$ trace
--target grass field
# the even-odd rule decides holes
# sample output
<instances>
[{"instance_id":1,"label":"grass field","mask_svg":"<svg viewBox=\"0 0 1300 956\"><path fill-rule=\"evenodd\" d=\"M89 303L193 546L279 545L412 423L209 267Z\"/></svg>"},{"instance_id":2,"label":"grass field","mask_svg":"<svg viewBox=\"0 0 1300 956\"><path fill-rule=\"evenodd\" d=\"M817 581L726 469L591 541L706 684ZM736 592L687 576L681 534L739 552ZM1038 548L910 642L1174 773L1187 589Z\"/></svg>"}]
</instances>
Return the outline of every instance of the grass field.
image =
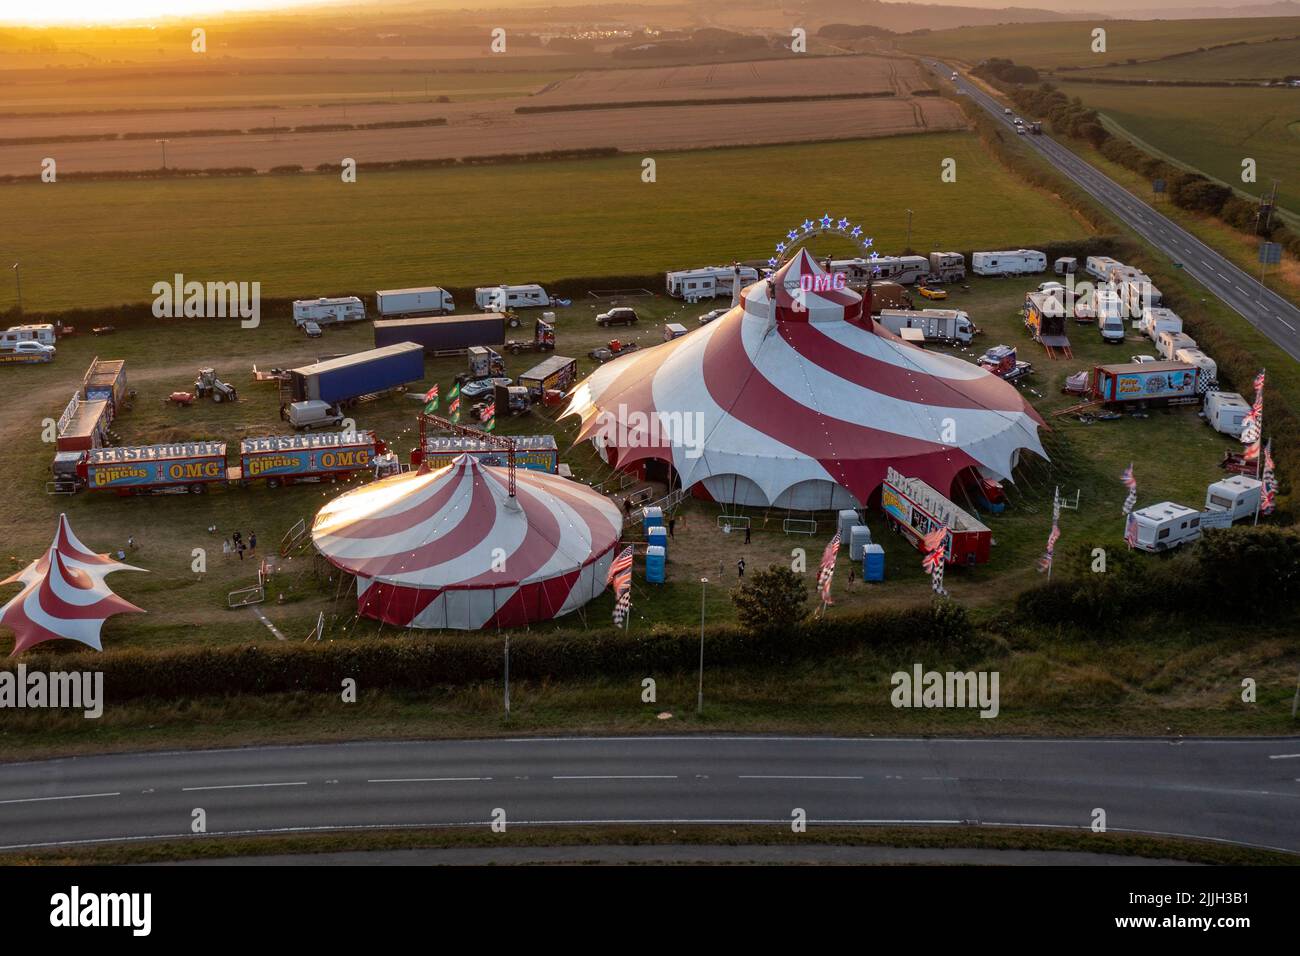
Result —
<instances>
[{"instance_id":1,"label":"grass field","mask_svg":"<svg viewBox=\"0 0 1300 956\"><path fill-rule=\"evenodd\" d=\"M1279 79L1300 70L1300 38L1244 42L1224 47L1163 59L1145 60L1136 64L1086 70L1084 75L1121 79L1148 79L1185 81L1266 80ZM1300 32L1300 24L1296 24L1296 32Z\"/></svg>"},{"instance_id":2,"label":"grass field","mask_svg":"<svg viewBox=\"0 0 1300 956\"><path fill-rule=\"evenodd\" d=\"M1275 178L1280 180L1279 191L1282 206L1300 213L1300 182L1295 175L1300 166L1300 89L1202 88L1187 90L1085 84L1059 83L1061 90L1097 109L1125 130L1162 151L1213 176L1259 195ZM1241 183L1242 160L1248 157L1257 160L1257 184Z\"/></svg>"},{"instance_id":3,"label":"grass field","mask_svg":"<svg viewBox=\"0 0 1300 956\"><path fill-rule=\"evenodd\" d=\"M1039 68L1104 66L1124 63L1129 59L1146 60L1236 41L1257 41L1300 35L1300 18L1242 18L1232 19L1127 21L1107 20L1000 25L993 27L967 27L896 39L894 44L907 52L957 58L972 65L988 57L1002 57ZM1106 29L1106 52L1092 52L1092 30L1099 27Z\"/></svg>"},{"instance_id":4,"label":"grass field","mask_svg":"<svg viewBox=\"0 0 1300 956\"><path fill-rule=\"evenodd\" d=\"M1087 229L1049 195L1023 184L999 166L976 137L966 134L930 134L869 141L658 154L656 183L642 183L640 156L590 161L362 175L351 185L330 175L177 182L166 181L36 184L0 188L10 229L0 240L0 253L22 263L23 300L29 311L151 301L153 284L178 272L198 280L261 281L264 297L298 297L429 284L464 285L653 273L708 262L765 257L790 226L824 210L863 223L883 253L903 247L911 208L913 247L924 249L1018 246L1083 237ZM15 289L7 279L0 288L0 311L15 304ZM957 161L957 182L939 181L944 158Z\"/></svg>"}]
</instances>

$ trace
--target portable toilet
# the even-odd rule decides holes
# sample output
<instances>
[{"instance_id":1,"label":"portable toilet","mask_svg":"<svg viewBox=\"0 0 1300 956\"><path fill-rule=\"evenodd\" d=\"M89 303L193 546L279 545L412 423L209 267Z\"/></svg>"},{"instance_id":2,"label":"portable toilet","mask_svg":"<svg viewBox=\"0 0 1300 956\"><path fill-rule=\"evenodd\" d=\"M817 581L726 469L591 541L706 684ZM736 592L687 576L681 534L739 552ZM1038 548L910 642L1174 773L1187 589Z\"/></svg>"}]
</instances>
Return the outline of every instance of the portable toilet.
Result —
<instances>
[{"instance_id":1,"label":"portable toilet","mask_svg":"<svg viewBox=\"0 0 1300 956\"><path fill-rule=\"evenodd\" d=\"M666 558L665 549L658 545L652 545L647 548L646 559L646 568L645 573L647 583L663 584L665 580L665 570Z\"/></svg>"},{"instance_id":2,"label":"portable toilet","mask_svg":"<svg viewBox=\"0 0 1300 956\"><path fill-rule=\"evenodd\" d=\"M649 544L663 548L666 557L668 547L668 534L667 529L664 525L660 524L649 528L646 536Z\"/></svg>"},{"instance_id":3,"label":"portable toilet","mask_svg":"<svg viewBox=\"0 0 1300 956\"><path fill-rule=\"evenodd\" d=\"M850 559L855 562L863 560L864 551L872 542L871 533L869 527L865 525L857 525L850 529L849 544Z\"/></svg>"},{"instance_id":4,"label":"portable toilet","mask_svg":"<svg viewBox=\"0 0 1300 956\"><path fill-rule=\"evenodd\" d=\"M838 511L837 526L838 531L842 543L850 541L850 529L862 523L860 517L856 510L847 509Z\"/></svg>"},{"instance_id":5,"label":"portable toilet","mask_svg":"<svg viewBox=\"0 0 1300 956\"><path fill-rule=\"evenodd\" d=\"M662 507L656 506L644 508L643 515L643 532L648 535L651 527L664 525Z\"/></svg>"},{"instance_id":6,"label":"portable toilet","mask_svg":"<svg viewBox=\"0 0 1300 956\"><path fill-rule=\"evenodd\" d=\"M863 557L863 567L862 576L864 581L884 581L885 559L884 549L881 545L872 543L865 546Z\"/></svg>"}]
</instances>

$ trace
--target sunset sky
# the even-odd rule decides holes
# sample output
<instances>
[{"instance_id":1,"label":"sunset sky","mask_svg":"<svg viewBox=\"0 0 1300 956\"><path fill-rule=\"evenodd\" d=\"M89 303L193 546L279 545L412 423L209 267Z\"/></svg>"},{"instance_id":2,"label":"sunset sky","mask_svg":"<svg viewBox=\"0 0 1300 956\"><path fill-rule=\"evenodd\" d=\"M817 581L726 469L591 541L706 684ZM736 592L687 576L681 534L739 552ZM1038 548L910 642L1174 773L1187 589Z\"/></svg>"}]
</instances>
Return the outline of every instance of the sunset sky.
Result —
<instances>
[{"instance_id":1,"label":"sunset sky","mask_svg":"<svg viewBox=\"0 0 1300 956\"><path fill-rule=\"evenodd\" d=\"M51 4L24 4L17 0L0 0L0 23L41 25L54 24L88 25L101 23L134 22L156 18L174 18L200 14L214 14L288 8L309 5L323 5L331 0L64 0ZM347 0L332 0L336 4Z\"/></svg>"}]
</instances>

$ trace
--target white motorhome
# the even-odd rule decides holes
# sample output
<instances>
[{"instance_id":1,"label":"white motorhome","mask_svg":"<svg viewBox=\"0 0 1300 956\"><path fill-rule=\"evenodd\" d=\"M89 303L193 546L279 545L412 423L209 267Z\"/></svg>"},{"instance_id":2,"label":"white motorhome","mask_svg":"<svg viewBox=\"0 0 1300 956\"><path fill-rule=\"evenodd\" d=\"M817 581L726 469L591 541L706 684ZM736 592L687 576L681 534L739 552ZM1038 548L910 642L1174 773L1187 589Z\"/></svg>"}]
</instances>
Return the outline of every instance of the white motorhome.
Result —
<instances>
[{"instance_id":1,"label":"white motorhome","mask_svg":"<svg viewBox=\"0 0 1300 956\"><path fill-rule=\"evenodd\" d=\"M1199 370L1197 379L1198 383L1217 384L1217 363L1197 347L1176 349L1174 356L1175 360L1196 366Z\"/></svg>"},{"instance_id":2,"label":"white motorhome","mask_svg":"<svg viewBox=\"0 0 1300 956\"><path fill-rule=\"evenodd\" d=\"M1263 483L1259 480L1245 475L1234 475L1209 485L1206 492L1205 507L1206 512L1226 512L1228 524L1244 518L1253 516L1261 503ZM1203 519L1202 526L1207 525Z\"/></svg>"},{"instance_id":3,"label":"white motorhome","mask_svg":"<svg viewBox=\"0 0 1300 956\"><path fill-rule=\"evenodd\" d=\"M1197 347L1196 341L1190 336L1181 332L1174 332L1166 330L1158 334L1156 338L1156 345L1159 352L1166 361L1174 361L1177 353L1180 349L1192 349Z\"/></svg>"},{"instance_id":4,"label":"white motorhome","mask_svg":"<svg viewBox=\"0 0 1300 956\"><path fill-rule=\"evenodd\" d=\"M1207 421L1216 431L1234 437L1239 437L1242 431L1245 417L1250 413L1251 406L1240 393L1213 390L1206 393L1204 408L1204 414Z\"/></svg>"},{"instance_id":5,"label":"white motorhome","mask_svg":"<svg viewBox=\"0 0 1300 956\"><path fill-rule=\"evenodd\" d=\"M391 290L381 290L376 292L376 303L379 314L385 317L420 314L427 315L453 312L455 307L452 295L440 287L419 287Z\"/></svg>"},{"instance_id":6,"label":"white motorhome","mask_svg":"<svg viewBox=\"0 0 1300 956\"><path fill-rule=\"evenodd\" d=\"M885 309L880 312L877 318L883 327L901 337L906 329L919 330L925 342L957 342L967 345L972 339L976 329L965 311L957 310L926 309L922 310L899 310Z\"/></svg>"},{"instance_id":7,"label":"white motorhome","mask_svg":"<svg viewBox=\"0 0 1300 956\"><path fill-rule=\"evenodd\" d=\"M859 258L844 260L832 260L829 265L831 273L844 273L851 282L865 282L871 280L886 280L906 285L914 283L931 271L930 261L927 257L913 255L898 257Z\"/></svg>"},{"instance_id":8,"label":"white motorhome","mask_svg":"<svg viewBox=\"0 0 1300 956\"><path fill-rule=\"evenodd\" d=\"M956 281L964 279L966 275L966 264L964 255L956 252L930 252L929 257L929 270L931 274L937 275L946 281Z\"/></svg>"},{"instance_id":9,"label":"white motorhome","mask_svg":"<svg viewBox=\"0 0 1300 956\"><path fill-rule=\"evenodd\" d=\"M1149 552L1160 552L1200 538L1202 533L1201 526L1201 513L1188 507L1167 501L1134 511L1132 515L1136 528L1134 547Z\"/></svg>"},{"instance_id":10,"label":"white motorhome","mask_svg":"<svg viewBox=\"0 0 1300 956\"><path fill-rule=\"evenodd\" d=\"M545 307L551 305L551 299L540 284L509 285L504 284L496 286L475 288L475 301L478 308L491 312L503 312L510 309L518 309L536 307Z\"/></svg>"},{"instance_id":11,"label":"white motorhome","mask_svg":"<svg viewBox=\"0 0 1300 956\"><path fill-rule=\"evenodd\" d=\"M1004 251L975 252L972 256L972 268L976 275L995 276L1016 275L1044 272L1047 267L1046 255L1039 251L1024 249Z\"/></svg>"},{"instance_id":12,"label":"white motorhome","mask_svg":"<svg viewBox=\"0 0 1300 956\"><path fill-rule=\"evenodd\" d=\"M1159 334L1164 331L1177 332L1183 332L1183 323L1181 317L1172 310L1165 308L1150 308L1143 311L1139 327L1153 342L1157 341Z\"/></svg>"},{"instance_id":13,"label":"white motorhome","mask_svg":"<svg viewBox=\"0 0 1300 956\"><path fill-rule=\"evenodd\" d=\"M1108 256L1088 256L1085 261L1085 271L1090 275L1099 280L1106 280L1112 267L1124 265L1117 260Z\"/></svg>"},{"instance_id":14,"label":"white motorhome","mask_svg":"<svg viewBox=\"0 0 1300 956\"><path fill-rule=\"evenodd\" d=\"M1107 343L1122 343L1125 338L1124 316L1125 308L1118 294L1106 287L1095 289L1093 299L1093 308L1101 338Z\"/></svg>"},{"instance_id":15,"label":"white motorhome","mask_svg":"<svg viewBox=\"0 0 1300 956\"><path fill-rule=\"evenodd\" d=\"M359 296L336 298L322 298L310 300L296 300L293 304L293 322L300 327L310 321L320 324L328 324L355 321L362 321L366 318L364 306Z\"/></svg>"},{"instance_id":16,"label":"white motorhome","mask_svg":"<svg viewBox=\"0 0 1300 956\"><path fill-rule=\"evenodd\" d=\"M51 347L56 346L56 334L53 324L31 324L10 327L0 334L0 351L12 351L19 342L33 341Z\"/></svg>"},{"instance_id":17,"label":"white motorhome","mask_svg":"<svg viewBox=\"0 0 1300 956\"><path fill-rule=\"evenodd\" d=\"M666 290L670 296L692 302L721 295L729 296L733 294L737 273L742 285L754 282L759 278L757 269L747 266L712 266L701 268L666 272Z\"/></svg>"}]
</instances>

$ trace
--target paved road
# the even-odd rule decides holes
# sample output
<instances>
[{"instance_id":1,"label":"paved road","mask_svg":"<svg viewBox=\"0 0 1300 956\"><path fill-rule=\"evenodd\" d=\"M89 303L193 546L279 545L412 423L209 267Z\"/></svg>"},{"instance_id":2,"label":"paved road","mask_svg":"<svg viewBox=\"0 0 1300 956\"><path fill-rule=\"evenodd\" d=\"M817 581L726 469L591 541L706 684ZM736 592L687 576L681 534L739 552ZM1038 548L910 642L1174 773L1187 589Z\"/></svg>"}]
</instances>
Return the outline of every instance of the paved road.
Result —
<instances>
[{"instance_id":1,"label":"paved road","mask_svg":"<svg viewBox=\"0 0 1300 956\"><path fill-rule=\"evenodd\" d=\"M1066 176L1090 194L1136 232L1176 262L1182 263L1184 269L1212 294L1241 315L1293 358L1300 359L1300 308L1272 291L1185 230L1048 136L1026 135L1022 138ZM1014 132L1013 117L1003 113L1005 106L960 75L953 85ZM923 62L943 78L949 78L953 70L943 62L926 58Z\"/></svg>"},{"instance_id":2,"label":"paved road","mask_svg":"<svg viewBox=\"0 0 1300 956\"><path fill-rule=\"evenodd\" d=\"M502 808L509 826L583 823L680 824L789 823L793 808L803 808L812 824L958 824L1088 827L1095 807L1105 809L1109 829L1183 835L1300 851L1300 739L1178 740L881 739L689 736L365 743L83 757L0 765L0 850L189 835L193 809L204 809L209 834L300 832L392 827L483 826Z\"/></svg>"}]
</instances>

